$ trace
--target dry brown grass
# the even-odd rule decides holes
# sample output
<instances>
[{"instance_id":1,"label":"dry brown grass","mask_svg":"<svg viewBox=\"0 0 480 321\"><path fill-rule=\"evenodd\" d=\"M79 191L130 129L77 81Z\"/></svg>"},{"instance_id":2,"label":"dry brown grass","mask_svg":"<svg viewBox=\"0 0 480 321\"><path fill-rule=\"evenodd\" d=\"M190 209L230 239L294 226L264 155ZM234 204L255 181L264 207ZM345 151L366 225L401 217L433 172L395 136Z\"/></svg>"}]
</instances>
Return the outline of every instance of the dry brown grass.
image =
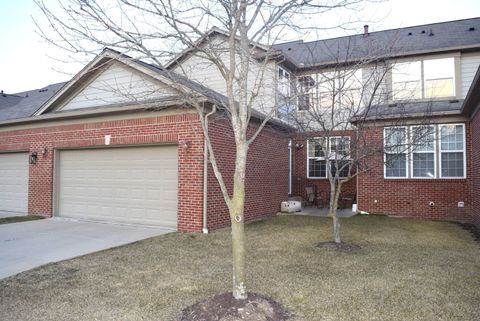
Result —
<instances>
[{"instance_id":1,"label":"dry brown grass","mask_svg":"<svg viewBox=\"0 0 480 321\"><path fill-rule=\"evenodd\" d=\"M314 244L331 239L331 222L328 218L284 216L248 225L248 270L249 290L272 297L296 314L296 321L335 320L423 320L477 320L480 313L480 245L459 226L451 223L381 217L356 217L343 220L343 234L345 241L360 245L363 250L357 253L347 253L315 248ZM165 321L178 319L182 308L207 297L230 290L231 269L229 231L224 230L208 235L198 235L174 233L160 236L133 244L38 268L0 281L0 315L2 320L154 320Z\"/></svg>"}]
</instances>

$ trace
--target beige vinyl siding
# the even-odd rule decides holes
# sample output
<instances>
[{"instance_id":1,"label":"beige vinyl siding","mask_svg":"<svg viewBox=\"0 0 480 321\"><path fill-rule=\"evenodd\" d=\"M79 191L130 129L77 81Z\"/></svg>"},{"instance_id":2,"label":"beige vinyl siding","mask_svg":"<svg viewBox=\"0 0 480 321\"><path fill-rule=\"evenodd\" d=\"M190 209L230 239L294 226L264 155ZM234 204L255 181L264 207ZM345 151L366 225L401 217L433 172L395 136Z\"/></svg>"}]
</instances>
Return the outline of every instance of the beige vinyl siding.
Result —
<instances>
[{"instance_id":1,"label":"beige vinyl siding","mask_svg":"<svg viewBox=\"0 0 480 321\"><path fill-rule=\"evenodd\" d=\"M177 169L178 150L177 146L151 146L149 147L133 147L59 151L56 162L57 166L56 177L56 196L57 204L56 216L78 219L84 219L98 221L110 221L120 223L155 225L177 229L177 192L178 178Z\"/></svg>"},{"instance_id":2,"label":"beige vinyl siding","mask_svg":"<svg viewBox=\"0 0 480 321\"><path fill-rule=\"evenodd\" d=\"M0 212L5 212L19 214L27 214L28 208L28 179L29 157L28 153L6 153L4 154L0 154Z\"/></svg>"},{"instance_id":3,"label":"beige vinyl siding","mask_svg":"<svg viewBox=\"0 0 480 321\"><path fill-rule=\"evenodd\" d=\"M132 69L118 63L114 63L100 74L90 83L80 91L60 109L64 110L68 110L131 102L140 101L174 95L175 91L166 85L156 81L148 79L146 75L141 75Z\"/></svg>"},{"instance_id":4,"label":"beige vinyl siding","mask_svg":"<svg viewBox=\"0 0 480 321\"><path fill-rule=\"evenodd\" d=\"M462 54L460 59L461 63L461 98L465 98L472 83L474 77L480 65L480 53L471 53L467 54Z\"/></svg>"},{"instance_id":5,"label":"beige vinyl siding","mask_svg":"<svg viewBox=\"0 0 480 321\"><path fill-rule=\"evenodd\" d=\"M248 86L249 96L260 87L259 93L254 102L253 107L258 110L265 113L270 112L275 105L276 83L276 63L272 61L264 64L255 60L250 62L248 78ZM212 62L199 54L197 55L191 54L178 65L172 67L174 71L200 83L213 90L225 95L227 94L226 83L217 66ZM220 58L228 67L229 61L226 45L218 39L214 39L214 45L216 49L220 54ZM217 48L223 48L220 46L224 46L224 53Z\"/></svg>"}]
</instances>

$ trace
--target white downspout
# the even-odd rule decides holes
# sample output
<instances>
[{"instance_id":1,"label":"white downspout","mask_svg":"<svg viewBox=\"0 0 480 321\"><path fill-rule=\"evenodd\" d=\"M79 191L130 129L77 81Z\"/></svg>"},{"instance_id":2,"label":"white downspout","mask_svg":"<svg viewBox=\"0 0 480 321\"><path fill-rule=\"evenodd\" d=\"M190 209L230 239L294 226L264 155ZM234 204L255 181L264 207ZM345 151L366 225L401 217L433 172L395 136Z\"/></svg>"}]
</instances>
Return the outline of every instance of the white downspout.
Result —
<instances>
[{"instance_id":1,"label":"white downspout","mask_svg":"<svg viewBox=\"0 0 480 321\"><path fill-rule=\"evenodd\" d=\"M288 167L289 165L288 172L288 195L291 196L292 194L292 141L293 140L289 139L288 147L289 153L289 160Z\"/></svg>"},{"instance_id":2,"label":"white downspout","mask_svg":"<svg viewBox=\"0 0 480 321\"><path fill-rule=\"evenodd\" d=\"M208 146L206 138L204 136L204 157L203 190L203 228L202 230L204 234L209 234L208 227L207 215L208 195ZM212 111L205 116L205 127L206 133L208 136L208 117L216 112L216 108L215 105L212 109Z\"/></svg>"}]
</instances>

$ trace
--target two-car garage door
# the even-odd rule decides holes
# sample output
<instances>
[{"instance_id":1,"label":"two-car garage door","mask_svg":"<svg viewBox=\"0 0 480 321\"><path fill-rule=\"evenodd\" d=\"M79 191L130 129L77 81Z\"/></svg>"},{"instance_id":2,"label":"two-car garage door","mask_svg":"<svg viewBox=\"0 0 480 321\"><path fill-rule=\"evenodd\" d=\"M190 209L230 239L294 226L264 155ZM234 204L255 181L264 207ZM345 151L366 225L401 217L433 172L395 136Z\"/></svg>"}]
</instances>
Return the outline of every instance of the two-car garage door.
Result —
<instances>
[{"instance_id":1,"label":"two-car garage door","mask_svg":"<svg viewBox=\"0 0 480 321\"><path fill-rule=\"evenodd\" d=\"M59 151L57 155L55 183L56 187L56 215L63 217L135 224L157 225L177 229L177 163L178 155L177 146L155 146L153 147L140 147L66 150Z\"/></svg>"}]
</instances>

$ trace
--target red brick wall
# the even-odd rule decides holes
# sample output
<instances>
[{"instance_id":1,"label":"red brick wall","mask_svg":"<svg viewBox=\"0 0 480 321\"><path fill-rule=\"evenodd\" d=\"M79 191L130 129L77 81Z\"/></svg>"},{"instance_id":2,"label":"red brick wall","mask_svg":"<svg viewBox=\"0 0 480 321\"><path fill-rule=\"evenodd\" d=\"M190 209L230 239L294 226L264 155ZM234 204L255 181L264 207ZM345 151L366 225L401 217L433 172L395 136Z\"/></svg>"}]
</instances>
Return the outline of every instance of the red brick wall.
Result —
<instances>
[{"instance_id":1,"label":"red brick wall","mask_svg":"<svg viewBox=\"0 0 480 321\"><path fill-rule=\"evenodd\" d=\"M308 179L307 176L307 137L312 137L317 136L313 133L309 133L304 135L298 135L292 140L293 163L292 192L293 196L302 196L305 200L307 197L305 187L310 186L314 187L318 193L329 196L330 190L330 183L327 178L317 179ZM356 179L353 179L342 186L342 193L347 193L353 196L356 192ZM345 132L337 134L340 136L349 136L353 134L350 132ZM295 148L296 144L303 145L303 148ZM328 206L328 204L323 204L324 206Z\"/></svg>"},{"instance_id":2,"label":"red brick wall","mask_svg":"<svg viewBox=\"0 0 480 321\"><path fill-rule=\"evenodd\" d=\"M53 177L54 149L100 146L104 146L104 135L111 135L111 145L147 144L188 142L188 148L179 147L178 178L178 231L201 231L202 227L203 181L203 137L197 114L191 114L153 117L140 119L120 120L70 125L62 125L51 127L6 131L0 132L0 151L15 151L26 150L32 152L37 152L39 156L37 164L30 164L29 173L29 194L28 213L34 215L51 216L53 211L52 199L53 191ZM47 149L47 154L42 154L43 149Z\"/></svg>"},{"instance_id":3,"label":"red brick wall","mask_svg":"<svg viewBox=\"0 0 480 321\"><path fill-rule=\"evenodd\" d=\"M358 199L359 209L372 213L381 213L409 217L415 217L444 220L454 220L469 221L471 217L472 200L470 190L472 173L471 154L470 126L466 123L467 179L384 179L383 154L379 153L368 161L374 168L359 177L358 184ZM369 142L373 144L382 144L383 138L383 128L370 129L370 137ZM465 201L465 208L458 208L458 201ZM428 206L430 201L436 204L432 207Z\"/></svg>"},{"instance_id":4,"label":"red brick wall","mask_svg":"<svg viewBox=\"0 0 480 321\"><path fill-rule=\"evenodd\" d=\"M273 215L279 211L281 201L287 200L288 192L288 137L284 135L269 129L264 129L251 146L249 152L247 160L245 217L247 221ZM209 127L210 135L218 164L228 188L231 192L233 184L235 146L232 128L223 120L218 118L211 120ZM229 214L218 184L211 167L209 167L208 176L208 229L214 229L229 226L230 222Z\"/></svg>"},{"instance_id":5,"label":"red brick wall","mask_svg":"<svg viewBox=\"0 0 480 321\"><path fill-rule=\"evenodd\" d=\"M473 222L476 226L480 228L480 110L478 110L471 122L471 130L472 152L472 185L473 209L472 214Z\"/></svg>"}]
</instances>

